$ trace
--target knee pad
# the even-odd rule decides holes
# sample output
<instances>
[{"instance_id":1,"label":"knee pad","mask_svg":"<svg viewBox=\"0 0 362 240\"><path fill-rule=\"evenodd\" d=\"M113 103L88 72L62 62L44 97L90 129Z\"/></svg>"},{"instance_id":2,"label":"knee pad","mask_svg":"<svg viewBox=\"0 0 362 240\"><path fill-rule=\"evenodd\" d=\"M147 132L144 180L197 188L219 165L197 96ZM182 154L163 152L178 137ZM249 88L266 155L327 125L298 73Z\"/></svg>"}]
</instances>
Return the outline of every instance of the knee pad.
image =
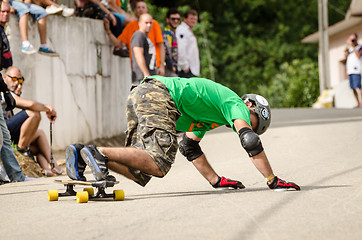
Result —
<instances>
[{"instance_id":1,"label":"knee pad","mask_svg":"<svg viewBox=\"0 0 362 240\"><path fill-rule=\"evenodd\" d=\"M257 155L263 151L263 147L260 139L258 135L250 129L246 127L241 129L240 129L238 133L241 143L241 144L246 151L250 157Z\"/></svg>"},{"instance_id":2,"label":"knee pad","mask_svg":"<svg viewBox=\"0 0 362 240\"><path fill-rule=\"evenodd\" d=\"M203 155L203 153L199 144L199 141L196 141L189 138L188 138L185 133L182 140L179 144L179 149L181 154L186 157L189 162L190 160L190 162L199 157L202 155Z\"/></svg>"}]
</instances>

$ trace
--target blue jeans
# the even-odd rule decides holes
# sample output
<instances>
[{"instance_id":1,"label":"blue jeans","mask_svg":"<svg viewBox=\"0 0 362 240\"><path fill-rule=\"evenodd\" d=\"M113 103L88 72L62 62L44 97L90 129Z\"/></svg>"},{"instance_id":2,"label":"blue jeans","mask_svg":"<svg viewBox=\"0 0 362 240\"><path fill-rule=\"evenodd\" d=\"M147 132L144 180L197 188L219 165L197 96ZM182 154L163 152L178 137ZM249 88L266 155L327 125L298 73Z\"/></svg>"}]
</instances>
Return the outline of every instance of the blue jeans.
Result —
<instances>
[{"instance_id":1,"label":"blue jeans","mask_svg":"<svg viewBox=\"0 0 362 240\"><path fill-rule=\"evenodd\" d=\"M34 21L37 21L42 18L48 15L47 14L45 10L45 9L39 6L34 4L30 4L21 2L18 2L14 0L10 0L10 5L13 6L16 12L17 17L18 17L19 20L23 15L28 13L33 17Z\"/></svg>"},{"instance_id":2,"label":"blue jeans","mask_svg":"<svg viewBox=\"0 0 362 240\"><path fill-rule=\"evenodd\" d=\"M1 149L1 159L4 166L6 172L9 178L12 182L23 181L24 181L25 177L15 156L13 148L11 144L10 133L7 127L6 123L4 119L2 107L0 107L0 121L1 129L3 137L3 145Z\"/></svg>"}]
</instances>

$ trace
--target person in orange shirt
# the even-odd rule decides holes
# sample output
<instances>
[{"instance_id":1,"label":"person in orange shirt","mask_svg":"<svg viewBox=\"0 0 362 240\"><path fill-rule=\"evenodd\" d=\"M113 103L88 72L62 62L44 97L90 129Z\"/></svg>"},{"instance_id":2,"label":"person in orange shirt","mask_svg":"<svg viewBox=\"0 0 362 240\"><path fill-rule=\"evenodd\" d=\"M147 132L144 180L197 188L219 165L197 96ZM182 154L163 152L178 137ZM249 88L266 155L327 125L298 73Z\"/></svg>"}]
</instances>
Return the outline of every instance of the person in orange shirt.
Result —
<instances>
[{"instance_id":1,"label":"person in orange shirt","mask_svg":"<svg viewBox=\"0 0 362 240\"><path fill-rule=\"evenodd\" d=\"M156 50L156 65L158 69L157 74L163 76L165 71L164 65L165 59L165 51L163 41L162 31L159 24L156 20L153 20L151 29L148 36L154 45ZM121 35L117 38L112 35L109 28L109 21L105 18L105 28L108 35L112 43L116 48L123 48L125 43L128 47L128 49L132 49L130 45L133 33L139 30L139 25L138 20L133 21L128 24L124 29ZM143 14L148 12L147 4L143 1L138 1L135 8L135 12L137 16L141 16ZM129 56L132 62L132 55L131 50Z\"/></svg>"}]
</instances>

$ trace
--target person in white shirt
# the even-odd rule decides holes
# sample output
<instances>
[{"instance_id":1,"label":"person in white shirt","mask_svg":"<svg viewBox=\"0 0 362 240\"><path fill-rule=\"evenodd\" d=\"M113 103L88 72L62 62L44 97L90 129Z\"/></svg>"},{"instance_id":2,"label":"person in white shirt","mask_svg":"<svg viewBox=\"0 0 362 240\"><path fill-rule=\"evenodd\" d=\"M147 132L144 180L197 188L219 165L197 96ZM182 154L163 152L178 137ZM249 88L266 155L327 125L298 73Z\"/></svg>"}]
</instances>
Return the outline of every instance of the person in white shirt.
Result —
<instances>
[{"instance_id":1,"label":"person in white shirt","mask_svg":"<svg viewBox=\"0 0 362 240\"><path fill-rule=\"evenodd\" d=\"M188 10L185 14L182 23L178 26L176 30L176 34L178 45L178 73L179 77L189 78L200 75L200 68L199 51L198 47L197 40L192 31L192 29L197 23L198 17L198 13L194 10Z\"/></svg>"},{"instance_id":2,"label":"person in white shirt","mask_svg":"<svg viewBox=\"0 0 362 240\"><path fill-rule=\"evenodd\" d=\"M356 33L353 33L348 37L347 42L347 47L345 52L347 73L349 77L350 86L353 91L355 97L357 101L357 106L355 107L362 107L362 103L359 99L358 93L357 89L359 89L362 97L361 81L361 63L360 59L362 52L362 46L358 44L357 39L358 38Z\"/></svg>"}]
</instances>

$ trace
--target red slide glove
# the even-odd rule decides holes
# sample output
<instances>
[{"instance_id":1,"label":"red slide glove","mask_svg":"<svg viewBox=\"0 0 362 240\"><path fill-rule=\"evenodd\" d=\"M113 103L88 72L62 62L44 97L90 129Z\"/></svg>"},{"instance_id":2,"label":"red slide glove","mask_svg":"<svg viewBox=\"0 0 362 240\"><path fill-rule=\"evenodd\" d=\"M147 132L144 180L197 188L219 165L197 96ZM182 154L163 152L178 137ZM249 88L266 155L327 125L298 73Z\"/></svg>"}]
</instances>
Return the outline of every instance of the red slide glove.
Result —
<instances>
[{"instance_id":1,"label":"red slide glove","mask_svg":"<svg viewBox=\"0 0 362 240\"><path fill-rule=\"evenodd\" d=\"M296 184L292 182L287 182L275 176L273 180L269 185L268 183L269 188L276 191L281 191L290 189L294 189L298 191L300 190L300 187Z\"/></svg>"},{"instance_id":2,"label":"red slide glove","mask_svg":"<svg viewBox=\"0 0 362 240\"><path fill-rule=\"evenodd\" d=\"M216 189L224 189L229 188L238 189L242 189L246 187L239 181L235 180L233 180L223 177L219 177L219 179L217 183L213 185L212 186Z\"/></svg>"}]
</instances>

